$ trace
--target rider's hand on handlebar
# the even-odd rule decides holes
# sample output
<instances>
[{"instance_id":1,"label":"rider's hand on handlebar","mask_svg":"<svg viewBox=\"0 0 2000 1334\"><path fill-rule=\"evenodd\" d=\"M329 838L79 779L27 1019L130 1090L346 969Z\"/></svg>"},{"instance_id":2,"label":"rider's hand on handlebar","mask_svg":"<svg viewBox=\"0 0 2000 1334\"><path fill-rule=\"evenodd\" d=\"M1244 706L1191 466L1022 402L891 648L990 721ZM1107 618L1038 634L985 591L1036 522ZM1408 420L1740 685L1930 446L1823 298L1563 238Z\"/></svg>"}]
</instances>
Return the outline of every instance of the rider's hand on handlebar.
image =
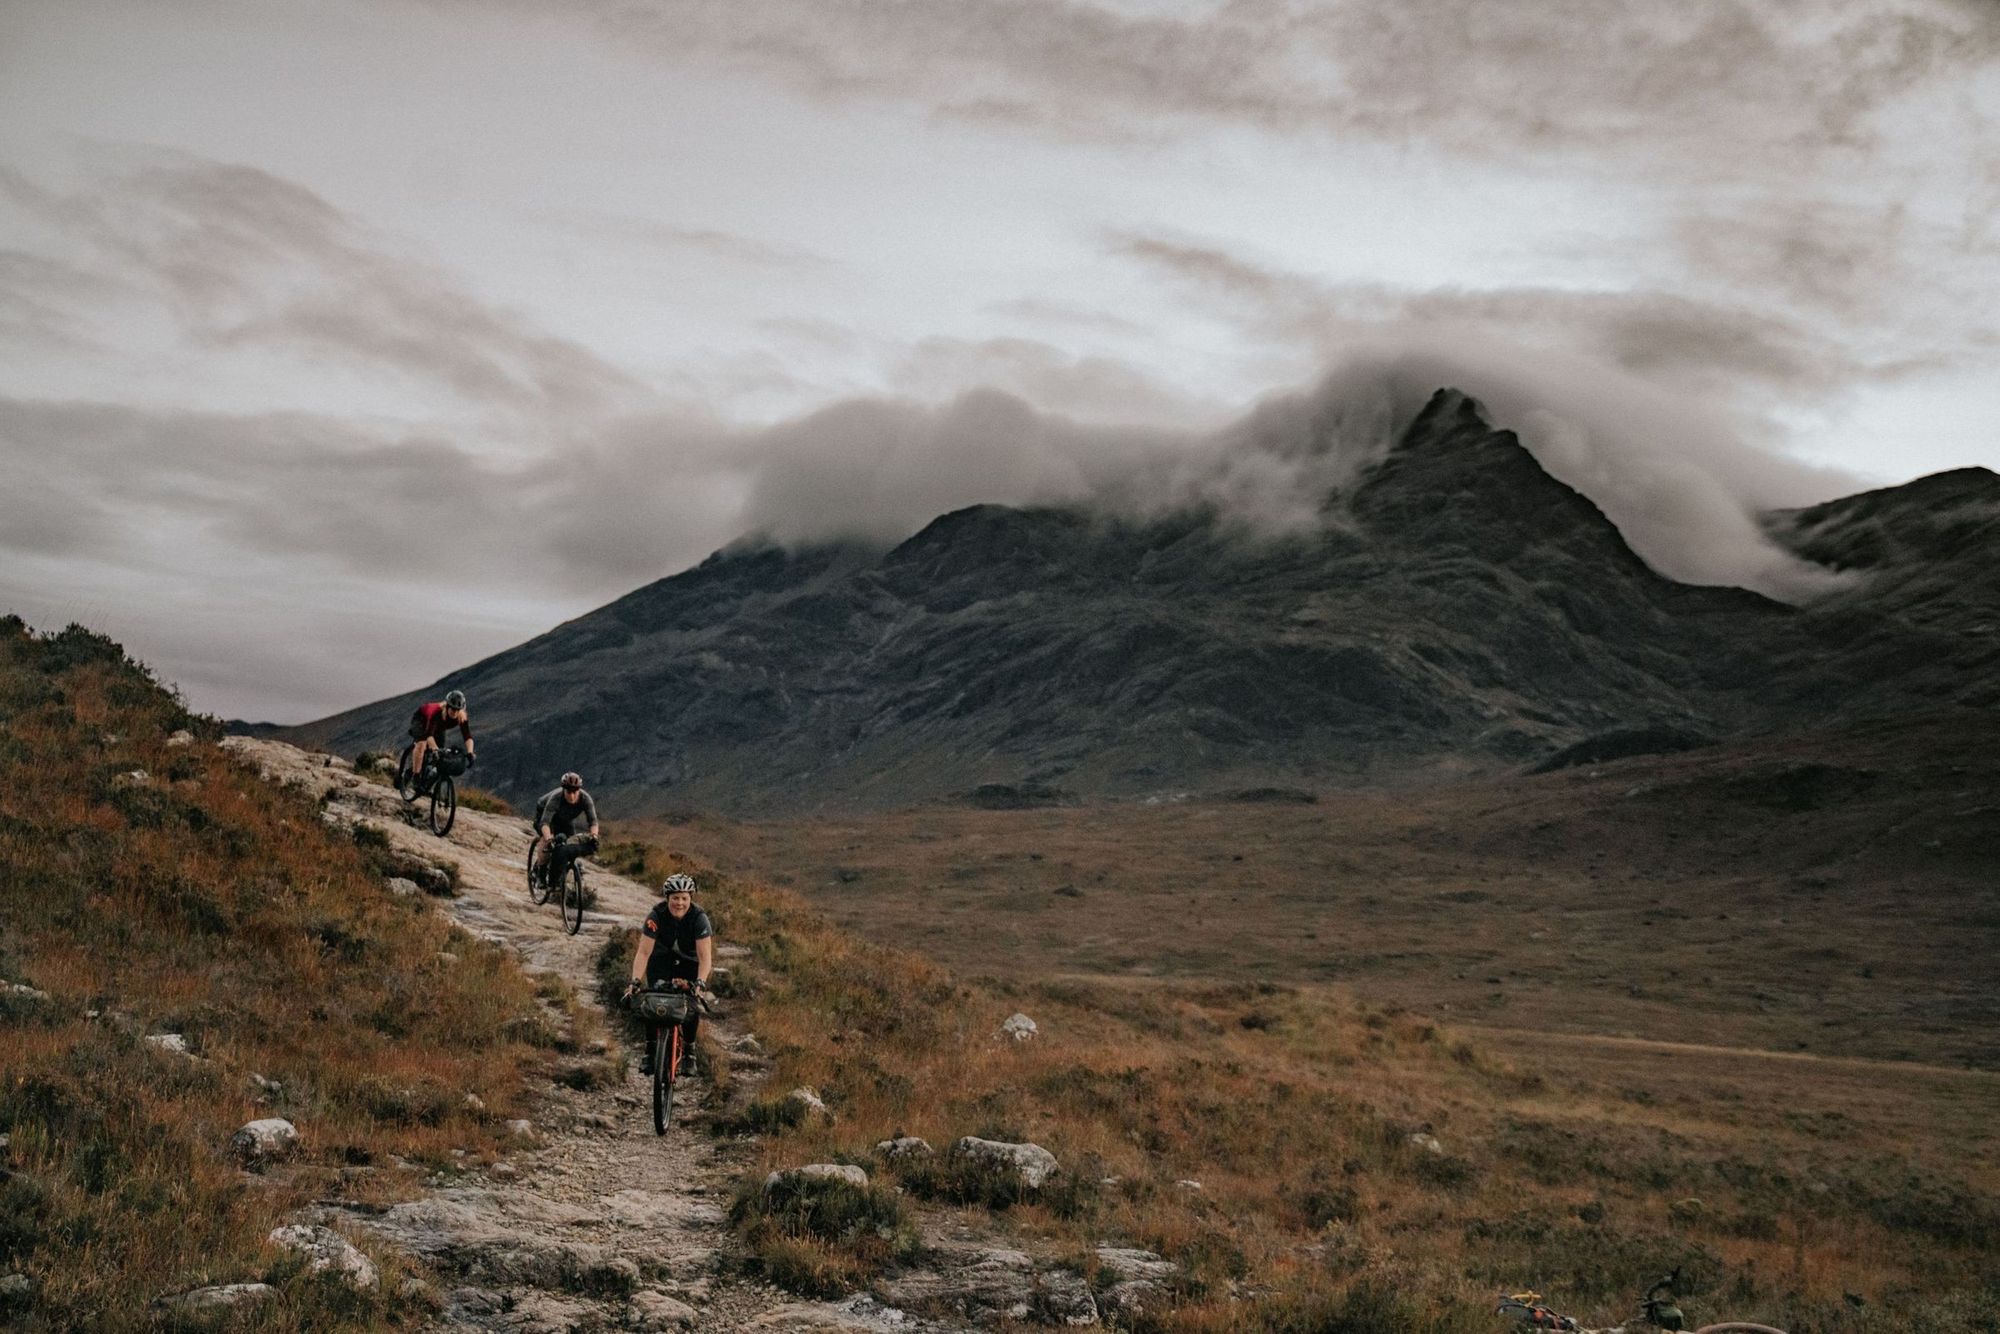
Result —
<instances>
[{"instance_id":1,"label":"rider's hand on handlebar","mask_svg":"<svg viewBox=\"0 0 2000 1334\"><path fill-rule=\"evenodd\" d=\"M628 983L624 993L627 998L637 995L643 988L643 982L637 978L631 978Z\"/></svg>"}]
</instances>

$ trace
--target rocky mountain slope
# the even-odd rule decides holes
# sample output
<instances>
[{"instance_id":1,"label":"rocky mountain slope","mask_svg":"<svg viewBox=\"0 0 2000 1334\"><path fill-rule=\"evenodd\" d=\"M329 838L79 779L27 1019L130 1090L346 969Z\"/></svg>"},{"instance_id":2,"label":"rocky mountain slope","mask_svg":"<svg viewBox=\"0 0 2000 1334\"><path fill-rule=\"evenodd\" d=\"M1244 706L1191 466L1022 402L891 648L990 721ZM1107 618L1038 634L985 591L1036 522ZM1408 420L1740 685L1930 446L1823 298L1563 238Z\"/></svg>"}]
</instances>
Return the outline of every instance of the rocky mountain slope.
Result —
<instances>
[{"instance_id":1,"label":"rocky mountain slope","mask_svg":"<svg viewBox=\"0 0 2000 1334\"><path fill-rule=\"evenodd\" d=\"M1992 703L2000 561L1994 554L2000 480L1977 468L1770 518L1772 532L1807 558L1859 575L1825 603L1799 610L1741 590L1676 584L1646 567L1592 502L1547 474L1509 432L1493 429L1465 396L1437 394L1380 464L1327 504L1327 523L1307 537L1256 538L1203 511L1133 522L1074 510L976 507L943 516L895 549L735 547L450 677L471 695L488 762L478 780L514 797L533 795L571 766L625 810L701 805L742 813L892 806L998 783L1019 800L1136 795L1269 784L1406 783L1545 762L1570 747L1657 748L1829 718L1892 715L1918 702ZM410 708L441 684L289 731L291 738L349 753L396 739Z\"/></svg>"}]
</instances>

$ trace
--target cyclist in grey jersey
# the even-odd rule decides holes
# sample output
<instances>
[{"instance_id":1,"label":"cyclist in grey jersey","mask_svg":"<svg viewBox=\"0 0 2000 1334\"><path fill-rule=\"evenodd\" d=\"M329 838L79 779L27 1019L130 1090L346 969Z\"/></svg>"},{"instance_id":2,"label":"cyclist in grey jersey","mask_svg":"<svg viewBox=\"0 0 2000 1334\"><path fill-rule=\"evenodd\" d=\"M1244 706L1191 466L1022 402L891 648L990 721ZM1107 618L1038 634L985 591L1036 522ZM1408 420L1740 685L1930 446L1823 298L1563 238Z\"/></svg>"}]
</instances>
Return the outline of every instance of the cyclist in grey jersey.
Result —
<instances>
[{"instance_id":1,"label":"cyclist in grey jersey","mask_svg":"<svg viewBox=\"0 0 2000 1334\"><path fill-rule=\"evenodd\" d=\"M567 869L568 861L593 851L600 833L594 799L584 789L579 775L573 772L563 774L560 785L543 796L537 803L534 820L537 839L536 854L538 864L546 865L551 841L555 835L575 835L580 824L590 840L588 846L573 838L563 846L559 864L547 868L547 879L553 884Z\"/></svg>"}]
</instances>

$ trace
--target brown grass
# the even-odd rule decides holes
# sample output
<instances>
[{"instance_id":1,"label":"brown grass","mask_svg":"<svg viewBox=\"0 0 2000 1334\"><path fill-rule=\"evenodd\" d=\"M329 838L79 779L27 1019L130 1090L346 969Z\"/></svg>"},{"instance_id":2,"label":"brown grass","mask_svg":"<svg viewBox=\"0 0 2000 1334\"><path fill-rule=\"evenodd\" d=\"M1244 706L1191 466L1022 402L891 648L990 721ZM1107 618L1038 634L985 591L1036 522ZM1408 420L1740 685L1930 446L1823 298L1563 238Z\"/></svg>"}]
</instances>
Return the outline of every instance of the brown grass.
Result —
<instances>
[{"instance_id":1,"label":"brown grass","mask_svg":"<svg viewBox=\"0 0 2000 1334\"><path fill-rule=\"evenodd\" d=\"M1994 959L2000 955L2000 751L1990 715L1946 714L1528 777L1512 776L1402 791L1324 791L1312 805L1192 798L1026 811L985 811L945 803L893 812L756 823L696 815L641 827L640 836L800 893L842 926L944 962L971 979L1024 973L1143 980L1245 976L1304 986L1335 983L1469 1027L1618 1036L2000 1069Z\"/></svg>"},{"instance_id":2,"label":"brown grass","mask_svg":"<svg viewBox=\"0 0 2000 1334\"><path fill-rule=\"evenodd\" d=\"M456 790L459 803L468 809L484 813L508 816L515 815L514 807L502 797L485 789L458 783Z\"/></svg>"},{"instance_id":3,"label":"brown grass","mask_svg":"<svg viewBox=\"0 0 2000 1334\"><path fill-rule=\"evenodd\" d=\"M1685 1307L1694 1319L1754 1318L1801 1330L1986 1330L2000 1287L2000 1211L1987 1152L1969 1160L1955 1134L1973 1121L1919 1128L1916 1141L1892 1144L1820 1106L1804 1065L1791 1096L1697 1057L1673 1081L1631 1077L1640 1067L1583 1070L1525 1065L1419 1014L1331 989L1251 983L1005 980L971 986L941 966L839 930L786 891L705 871L703 900L723 939L749 945L753 1023L776 1064L768 1093L815 1085L836 1114L832 1124L774 1116L767 1100L720 1122L764 1131L754 1173L810 1161L855 1161L940 1208L963 1208L1037 1252L1095 1274L1094 1244L1107 1240L1154 1248L1183 1266L1172 1309L1147 1318L1147 1328L1468 1332L1492 1328L1494 1294L1532 1285L1582 1317L1612 1323L1659 1274L1680 1265L1691 1279ZM942 1152L960 1135L1035 1140L1058 1155L1064 1172L1040 1193L988 1189L935 1164L894 1168L874 1160L876 1141L921 1134ZM763 1238L767 1268L813 1289L861 1281L853 1254L823 1240ZM1042 1036L1024 1044L1001 1039L997 1026L1016 1008L1037 1019ZM1994 1106L1993 1077L1966 1072L1968 1109ZM1442 1154L1411 1139L1434 1134Z\"/></svg>"},{"instance_id":4,"label":"brown grass","mask_svg":"<svg viewBox=\"0 0 2000 1334\"><path fill-rule=\"evenodd\" d=\"M267 783L218 749L213 721L193 717L108 641L78 629L38 639L12 619L0 622L0 903L6 904L0 975L45 991L49 999L7 998L0 1035L0 1126L10 1137L0 1198L0 1266L29 1275L33 1299L12 1317L28 1329L129 1329L148 1324L154 1297L205 1284L271 1278L286 1291L254 1319L258 1327L372 1327L417 1318L397 1292L395 1264L381 1294L335 1295L266 1247L264 1235L304 1201L326 1197L397 1198L418 1186L423 1171L491 1157L524 1096L523 1074L567 1040L569 998L542 996L506 955L423 908L386 896L361 847L328 831L310 800ZM274 1114L297 1124L304 1148L293 1162L248 1180L229 1158L228 1139L244 1121ZM183 1033L198 1060L161 1053L140 1039L156 1032ZM194 745L171 747L170 732L193 729ZM251 1074L279 1082L279 1093L261 1093Z\"/></svg>"}]
</instances>

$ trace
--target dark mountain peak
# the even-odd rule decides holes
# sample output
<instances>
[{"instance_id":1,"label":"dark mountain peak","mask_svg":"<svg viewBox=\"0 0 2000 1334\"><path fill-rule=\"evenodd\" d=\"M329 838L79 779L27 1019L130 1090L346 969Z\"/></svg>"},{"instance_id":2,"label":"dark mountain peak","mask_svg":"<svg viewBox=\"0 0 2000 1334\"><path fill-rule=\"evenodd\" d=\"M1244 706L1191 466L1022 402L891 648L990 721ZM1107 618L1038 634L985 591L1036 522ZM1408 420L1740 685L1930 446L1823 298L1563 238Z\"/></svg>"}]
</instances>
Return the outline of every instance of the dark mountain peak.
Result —
<instances>
[{"instance_id":1,"label":"dark mountain peak","mask_svg":"<svg viewBox=\"0 0 2000 1334\"><path fill-rule=\"evenodd\" d=\"M1593 502L1546 471L1513 431L1491 425L1478 401L1456 389L1438 390L1354 493L1351 508L1375 531L1400 542L1433 548L1469 547L1483 558L1505 564L1534 548L1564 548L1574 556L1602 562L1602 572L1660 580L1630 548L1616 527Z\"/></svg>"},{"instance_id":2,"label":"dark mountain peak","mask_svg":"<svg viewBox=\"0 0 2000 1334\"><path fill-rule=\"evenodd\" d=\"M1463 430L1478 430L1490 433L1494 430L1482 406L1475 398L1455 388L1445 387L1435 391L1405 430L1402 442L1406 446L1415 441L1433 439Z\"/></svg>"}]
</instances>

